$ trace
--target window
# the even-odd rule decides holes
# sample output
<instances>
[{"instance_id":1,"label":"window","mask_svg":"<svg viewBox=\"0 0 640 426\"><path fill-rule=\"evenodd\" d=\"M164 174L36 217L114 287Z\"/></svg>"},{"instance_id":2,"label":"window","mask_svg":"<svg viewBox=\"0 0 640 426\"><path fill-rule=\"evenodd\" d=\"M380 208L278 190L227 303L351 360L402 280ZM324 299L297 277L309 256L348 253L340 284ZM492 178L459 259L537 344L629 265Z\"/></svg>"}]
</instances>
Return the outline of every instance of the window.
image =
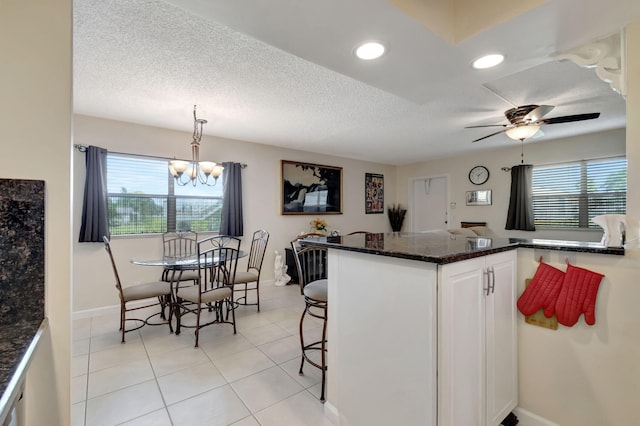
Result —
<instances>
[{"instance_id":1,"label":"window","mask_svg":"<svg viewBox=\"0 0 640 426\"><path fill-rule=\"evenodd\" d=\"M218 231L220 227L222 200L222 187L221 180L213 187L199 184L195 187L190 184L183 186L176 185L168 170L168 160L117 154L107 154L107 178L109 229L112 235L121 235L155 233L190 230L195 232Z\"/></svg>"},{"instance_id":2,"label":"window","mask_svg":"<svg viewBox=\"0 0 640 426\"><path fill-rule=\"evenodd\" d=\"M603 214L626 214L627 162L625 157L619 157L596 160L586 160L578 162L545 166L534 166L532 177L532 187L534 218L535 226L546 228L568 228L575 229L600 228L590 220L595 216Z\"/></svg>"}]
</instances>

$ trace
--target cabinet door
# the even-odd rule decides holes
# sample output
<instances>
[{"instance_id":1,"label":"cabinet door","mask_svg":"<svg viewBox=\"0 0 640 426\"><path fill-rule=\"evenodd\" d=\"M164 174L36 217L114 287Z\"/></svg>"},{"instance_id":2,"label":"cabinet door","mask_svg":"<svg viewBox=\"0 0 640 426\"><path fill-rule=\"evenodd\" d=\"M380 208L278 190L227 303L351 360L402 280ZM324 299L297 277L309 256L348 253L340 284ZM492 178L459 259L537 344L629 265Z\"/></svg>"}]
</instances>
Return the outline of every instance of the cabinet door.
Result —
<instances>
[{"instance_id":1,"label":"cabinet door","mask_svg":"<svg viewBox=\"0 0 640 426\"><path fill-rule=\"evenodd\" d=\"M475 426L483 425L486 418L484 397L485 391L485 337L484 316L485 296L483 291L485 258L477 258L442 266L439 282L439 316L438 397L438 424L442 426L463 425Z\"/></svg>"},{"instance_id":2,"label":"cabinet door","mask_svg":"<svg viewBox=\"0 0 640 426\"><path fill-rule=\"evenodd\" d=\"M516 301L516 250L486 257L486 269L491 272L487 278L493 282L493 288L490 294L486 297L485 312L487 372L486 393L487 425L498 425L517 404L517 324Z\"/></svg>"}]
</instances>

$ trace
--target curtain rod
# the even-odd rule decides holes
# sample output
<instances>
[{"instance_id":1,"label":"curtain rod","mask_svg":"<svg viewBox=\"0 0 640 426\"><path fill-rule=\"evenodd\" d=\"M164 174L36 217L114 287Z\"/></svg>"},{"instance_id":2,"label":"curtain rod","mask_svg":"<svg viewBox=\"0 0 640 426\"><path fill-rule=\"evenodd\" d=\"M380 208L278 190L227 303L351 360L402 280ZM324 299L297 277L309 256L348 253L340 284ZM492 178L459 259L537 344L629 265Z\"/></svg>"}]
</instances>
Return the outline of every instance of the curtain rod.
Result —
<instances>
[{"instance_id":1,"label":"curtain rod","mask_svg":"<svg viewBox=\"0 0 640 426\"><path fill-rule=\"evenodd\" d=\"M580 162L585 161L602 160L618 158L626 158L626 153L622 155L616 155L601 157L597 157L588 159L584 159L567 161L551 163L533 164L535 166L547 166L560 165L564 164ZM511 170L511 167L504 166L500 170L507 172Z\"/></svg>"},{"instance_id":2,"label":"curtain rod","mask_svg":"<svg viewBox=\"0 0 640 426\"><path fill-rule=\"evenodd\" d=\"M145 154L135 154L123 152L111 151L107 151L112 154L134 156L150 158L159 159L170 161L175 158L170 158L166 157L149 155ZM86 152L88 146L79 144L74 144L74 148L81 152ZM243 169L247 167L247 164L241 163L241 168ZM189 160L184 160L187 161Z\"/></svg>"}]
</instances>

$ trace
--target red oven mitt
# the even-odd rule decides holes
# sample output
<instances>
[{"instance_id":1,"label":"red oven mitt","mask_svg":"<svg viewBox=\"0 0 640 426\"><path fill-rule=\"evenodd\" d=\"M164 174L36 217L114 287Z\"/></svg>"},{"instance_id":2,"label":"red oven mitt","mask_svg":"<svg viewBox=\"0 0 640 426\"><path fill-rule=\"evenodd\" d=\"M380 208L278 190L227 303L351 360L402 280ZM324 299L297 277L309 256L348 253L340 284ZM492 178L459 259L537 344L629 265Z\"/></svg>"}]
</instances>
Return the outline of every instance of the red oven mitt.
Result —
<instances>
[{"instance_id":1,"label":"red oven mitt","mask_svg":"<svg viewBox=\"0 0 640 426\"><path fill-rule=\"evenodd\" d=\"M561 288L565 276L564 272L541 261L540 262L535 274L531 281L517 301L517 307L524 316L531 315L543 308L545 316L551 317L554 313L557 298Z\"/></svg>"},{"instance_id":2,"label":"red oven mitt","mask_svg":"<svg viewBox=\"0 0 640 426\"><path fill-rule=\"evenodd\" d=\"M595 324L595 307L598 290L602 279L604 275L582 268L567 264L567 270L565 274L564 282L555 307L557 320L561 324L567 326L572 326L578 321L580 314L585 313L585 322L589 325Z\"/></svg>"}]
</instances>

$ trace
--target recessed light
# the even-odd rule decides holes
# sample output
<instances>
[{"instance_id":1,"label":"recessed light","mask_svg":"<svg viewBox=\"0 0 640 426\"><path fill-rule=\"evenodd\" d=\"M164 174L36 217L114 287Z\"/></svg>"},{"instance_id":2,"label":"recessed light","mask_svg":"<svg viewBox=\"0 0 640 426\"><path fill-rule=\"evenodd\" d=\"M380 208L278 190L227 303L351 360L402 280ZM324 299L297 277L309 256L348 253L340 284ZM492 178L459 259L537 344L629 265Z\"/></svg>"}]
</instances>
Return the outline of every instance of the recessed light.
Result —
<instances>
[{"instance_id":1,"label":"recessed light","mask_svg":"<svg viewBox=\"0 0 640 426\"><path fill-rule=\"evenodd\" d=\"M472 65L474 69L483 69L490 68L496 66L504 61L504 55L500 54L490 54L479 58L474 61Z\"/></svg>"},{"instance_id":2,"label":"recessed light","mask_svg":"<svg viewBox=\"0 0 640 426\"><path fill-rule=\"evenodd\" d=\"M386 49L381 43L377 42L367 42L358 46L355 50L355 54L359 59L366 60L371 60L376 59L380 57L384 54Z\"/></svg>"}]
</instances>

